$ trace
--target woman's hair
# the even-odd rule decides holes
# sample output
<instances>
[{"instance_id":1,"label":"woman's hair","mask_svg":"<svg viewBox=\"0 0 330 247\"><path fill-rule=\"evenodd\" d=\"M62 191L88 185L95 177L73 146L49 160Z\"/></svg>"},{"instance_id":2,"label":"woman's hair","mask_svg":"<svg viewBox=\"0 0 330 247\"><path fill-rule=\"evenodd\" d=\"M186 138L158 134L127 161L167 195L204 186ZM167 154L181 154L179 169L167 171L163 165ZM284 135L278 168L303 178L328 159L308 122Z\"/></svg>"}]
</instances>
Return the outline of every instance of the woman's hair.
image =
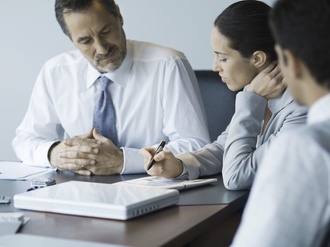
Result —
<instances>
[{"instance_id":1,"label":"woman's hair","mask_svg":"<svg viewBox=\"0 0 330 247\"><path fill-rule=\"evenodd\" d=\"M256 50L265 52L267 56L267 60L272 61L278 59L274 48L275 42L268 23L269 15L272 8L263 2L252 0L246 0L244 1L240 1L233 4L228 7L218 16L214 22L214 25L222 35L229 39L229 45L232 49L236 50L245 58L250 58Z\"/></svg>"},{"instance_id":2,"label":"woman's hair","mask_svg":"<svg viewBox=\"0 0 330 247\"><path fill-rule=\"evenodd\" d=\"M92 5L94 1L100 2L104 8L108 10L110 14L114 15L116 17L118 16L116 6L116 4L114 0L56 0L55 3L55 12L56 18L61 28L64 33L65 34L70 37L70 34L68 29L64 20L64 14L66 13L83 11L87 9Z\"/></svg>"}]
</instances>

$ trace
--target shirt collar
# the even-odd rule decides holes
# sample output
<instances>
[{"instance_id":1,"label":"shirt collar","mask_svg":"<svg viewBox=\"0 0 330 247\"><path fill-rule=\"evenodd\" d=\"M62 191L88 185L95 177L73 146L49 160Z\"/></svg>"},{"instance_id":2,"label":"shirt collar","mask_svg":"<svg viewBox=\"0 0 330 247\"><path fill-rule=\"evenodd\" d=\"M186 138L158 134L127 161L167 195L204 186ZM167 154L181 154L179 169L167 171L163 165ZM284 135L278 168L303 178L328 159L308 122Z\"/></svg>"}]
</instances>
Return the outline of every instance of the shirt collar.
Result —
<instances>
[{"instance_id":1,"label":"shirt collar","mask_svg":"<svg viewBox=\"0 0 330 247\"><path fill-rule=\"evenodd\" d=\"M330 93L327 94L316 101L309 109L309 111L307 117L307 122L308 124L312 124L324 121L326 120L329 121L330 117L329 104L330 106Z\"/></svg>"},{"instance_id":2,"label":"shirt collar","mask_svg":"<svg viewBox=\"0 0 330 247\"><path fill-rule=\"evenodd\" d=\"M120 67L116 70L115 71L111 71L105 74L102 74L98 71L89 63L88 62L86 87L88 88L92 86L99 76L103 75L107 77L115 83L116 83L125 88L129 77L129 73L132 66L133 60L133 52L132 45L127 40L127 53L125 58L123 62Z\"/></svg>"},{"instance_id":3,"label":"shirt collar","mask_svg":"<svg viewBox=\"0 0 330 247\"><path fill-rule=\"evenodd\" d=\"M268 102L268 106L272 113L272 114L276 113L285 107L289 104L294 100L288 89L286 89L280 96L269 100Z\"/></svg>"}]
</instances>

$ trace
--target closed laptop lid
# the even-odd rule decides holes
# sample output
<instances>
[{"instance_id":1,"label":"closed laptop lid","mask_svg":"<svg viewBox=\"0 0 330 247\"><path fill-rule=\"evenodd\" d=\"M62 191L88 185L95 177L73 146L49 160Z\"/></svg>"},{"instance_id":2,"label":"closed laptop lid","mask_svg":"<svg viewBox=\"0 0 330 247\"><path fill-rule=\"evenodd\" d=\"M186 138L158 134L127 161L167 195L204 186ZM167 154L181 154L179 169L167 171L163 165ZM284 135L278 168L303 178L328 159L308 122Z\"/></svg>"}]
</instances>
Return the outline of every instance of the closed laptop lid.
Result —
<instances>
[{"instance_id":1,"label":"closed laptop lid","mask_svg":"<svg viewBox=\"0 0 330 247\"><path fill-rule=\"evenodd\" d=\"M125 220L131 218L144 214L175 204L179 201L179 192L175 190L149 187L142 187L129 184L119 183L109 184L73 181L63 183L31 191L15 195L14 198L14 205L16 208L59 213L104 218Z\"/></svg>"}]
</instances>

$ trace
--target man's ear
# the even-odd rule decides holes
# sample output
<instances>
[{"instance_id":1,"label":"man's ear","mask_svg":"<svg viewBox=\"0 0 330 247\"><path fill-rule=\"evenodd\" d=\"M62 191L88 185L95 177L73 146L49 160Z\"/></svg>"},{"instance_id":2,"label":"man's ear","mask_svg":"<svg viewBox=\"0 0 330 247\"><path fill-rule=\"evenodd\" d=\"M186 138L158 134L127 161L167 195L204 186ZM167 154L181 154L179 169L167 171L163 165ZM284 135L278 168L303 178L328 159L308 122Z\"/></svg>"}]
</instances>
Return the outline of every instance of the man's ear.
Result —
<instances>
[{"instance_id":1,"label":"man's ear","mask_svg":"<svg viewBox=\"0 0 330 247\"><path fill-rule=\"evenodd\" d=\"M267 58L267 56L265 52L261 51L255 51L252 56L251 61L253 65L257 68L259 68L263 67L266 62Z\"/></svg>"},{"instance_id":2,"label":"man's ear","mask_svg":"<svg viewBox=\"0 0 330 247\"><path fill-rule=\"evenodd\" d=\"M123 18L121 14L120 9L118 5L116 5L116 11L122 27L124 23Z\"/></svg>"},{"instance_id":3,"label":"man's ear","mask_svg":"<svg viewBox=\"0 0 330 247\"><path fill-rule=\"evenodd\" d=\"M293 53L289 50L286 49L282 51L283 53L283 59L284 59L286 64L285 65L292 74L292 76L296 77L297 78L301 78L301 77L303 73L303 67L301 62L299 58Z\"/></svg>"}]
</instances>

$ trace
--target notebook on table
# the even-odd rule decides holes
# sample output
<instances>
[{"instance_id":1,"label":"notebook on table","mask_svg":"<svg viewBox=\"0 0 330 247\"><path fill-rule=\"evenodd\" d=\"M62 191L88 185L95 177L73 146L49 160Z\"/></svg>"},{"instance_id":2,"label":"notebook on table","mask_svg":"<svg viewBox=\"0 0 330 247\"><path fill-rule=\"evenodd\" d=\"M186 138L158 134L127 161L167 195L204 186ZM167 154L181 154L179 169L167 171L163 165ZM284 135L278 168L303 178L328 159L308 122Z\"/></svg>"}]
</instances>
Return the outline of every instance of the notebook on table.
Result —
<instances>
[{"instance_id":1,"label":"notebook on table","mask_svg":"<svg viewBox=\"0 0 330 247\"><path fill-rule=\"evenodd\" d=\"M127 180L119 183L124 183L133 184L137 186L147 186L160 188L181 190L188 189L205 185L214 183L218 181L217 178L209 178L201 179L187 180L173 179L169 179L161 177L153 176L148 176L144 177L130 180Z\"/></svg>"},{"instance_id":2,"label":"notebook on table","mask_svg":"<svg viewBox=\"0 0 330 247\"><path fill-rule=\"evenodd\" d=\"M31 191L18 194L14 196L14 206L17 208L31 210L50 212L74 215L96 217L112 219L125 220L149 213L169 206L178 203L179 199L179 193L177 190L158 188L137 186L130 184L118 183L110 184L74 181L63 183Z\"/></svg>"}]
</instances>

